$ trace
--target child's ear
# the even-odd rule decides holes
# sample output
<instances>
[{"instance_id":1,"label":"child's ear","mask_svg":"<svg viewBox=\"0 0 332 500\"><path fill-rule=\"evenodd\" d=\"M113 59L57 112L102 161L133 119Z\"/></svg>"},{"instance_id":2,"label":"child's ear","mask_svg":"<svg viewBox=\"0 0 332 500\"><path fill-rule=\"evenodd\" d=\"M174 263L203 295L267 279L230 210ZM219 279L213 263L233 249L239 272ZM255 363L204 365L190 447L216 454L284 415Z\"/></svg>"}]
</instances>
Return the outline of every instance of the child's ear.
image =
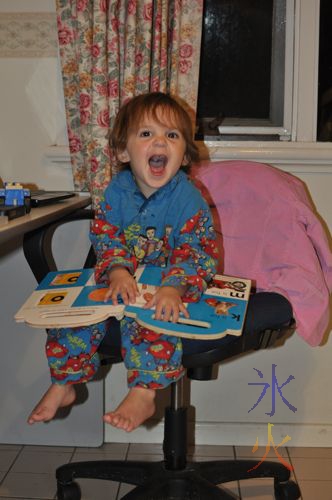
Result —
<instances>
[{"instance_id":1,"label":"child's ear","mask_svg":"<svg viewBox=\"0 0 332 500\"><path fill-rule=\"evenodd\" d=\"M119 160L123 163L128 163L130 160L129 155L126 149L122 151L118 151L116 157L117 155L118 160Z\"/></svg>"},{"instance_id":2,"label":"child's ear","mask_svg":"<svg viewBox=\"0 0 332 500\"><path fill-rule=\"evenodd\" d=\"M187 154L185 154L182 161L182 166L187 166L190 162L188 157Z\"/></svg>"}]
</instances>

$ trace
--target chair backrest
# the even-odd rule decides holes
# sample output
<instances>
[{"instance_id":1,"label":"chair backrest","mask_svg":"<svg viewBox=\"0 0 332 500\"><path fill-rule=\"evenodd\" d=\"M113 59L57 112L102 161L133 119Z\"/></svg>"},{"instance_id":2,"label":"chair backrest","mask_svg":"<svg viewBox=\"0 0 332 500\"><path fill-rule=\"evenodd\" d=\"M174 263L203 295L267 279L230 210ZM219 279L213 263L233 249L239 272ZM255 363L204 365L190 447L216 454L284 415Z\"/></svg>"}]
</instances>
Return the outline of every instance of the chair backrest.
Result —
<instances>
[{"instance_id":1,"label":"chair backrest","mask_svg":"<svg viewBox=\"0 0 332 500\"><path fill-rule=\"evenodd\" d=\"M201 166L193 168L192 177L205 196L215 208L216 226L222 232L222 252L223 272L230 275L246 277L254 280L258 289L282 293L292 304L297 324L297 331L310 345L317 345L321 341L329 319L329 295L332 288L332 257L324 229L311 204L303 182L298 178L271 166L255 162L235 161L205 162Z\"/></svg>"}]
</instances>

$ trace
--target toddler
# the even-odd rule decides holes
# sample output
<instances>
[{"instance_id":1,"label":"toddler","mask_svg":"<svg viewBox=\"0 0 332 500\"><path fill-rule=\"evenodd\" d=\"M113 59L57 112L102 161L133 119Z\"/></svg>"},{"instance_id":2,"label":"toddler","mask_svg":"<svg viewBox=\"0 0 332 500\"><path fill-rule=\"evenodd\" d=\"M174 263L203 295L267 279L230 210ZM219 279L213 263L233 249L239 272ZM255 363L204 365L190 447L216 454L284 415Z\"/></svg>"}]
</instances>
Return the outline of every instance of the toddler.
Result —
<instances>
[{"instance_id":1,"label":"toddler","mask_svg":"<svg viewBox=\"0 0 332 500\"><path fill-rule=\"evenodd\" d=\"M214 231L209 208L199 192L188 179L183 169L198 159L197 149L193 141L191 121L183 107L171 96L158 92L135 96L120 109L111 134L111 145L122 168L106 188L91 227L91 240L97 256L95 275L97 282L107 282L108 290L105 299L117 304L119 296L125 304L134 304L138 295L138 289L133 275L139 265L163 267L161 286L147 304L147 308L155 307L155 319L176 322L180 314L189 317L184 301L197 301L216 271L217 260ZM156 390L166 387L183 375L181 338L166 334L159 334L138 324L133 318L121 319L121 341L123 358L128 374L129 392L117 408L104 415L104 422L127 431L135 429L154 413ZM98 347L107 331L107 321L89 327L49 331L46 347L51 373L52 384L28 419L29 423L51 420L59 407L72 404L75 399L74 384L85 382L92 378L98 367Z\"/></svg>"}]
</instances>

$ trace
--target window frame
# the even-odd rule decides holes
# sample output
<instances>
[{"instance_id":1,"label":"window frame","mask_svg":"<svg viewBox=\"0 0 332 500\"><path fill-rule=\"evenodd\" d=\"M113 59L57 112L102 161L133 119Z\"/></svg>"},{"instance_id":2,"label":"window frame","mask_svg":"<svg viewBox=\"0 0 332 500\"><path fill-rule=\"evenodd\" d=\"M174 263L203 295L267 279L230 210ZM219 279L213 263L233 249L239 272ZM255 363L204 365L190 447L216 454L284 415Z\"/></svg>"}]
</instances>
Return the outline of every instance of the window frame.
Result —
<instances>
[{"instance_id":1,"label":"window frame","mask_svg":"<svg viewBox=\"0 0 332 500\"><path fill-rule=\"evenodd\" d=\"M316 142L317 127L318 84L319 42L320 0L296 0L295 8L294 45L295 49L294 54L294 87L292 137L292 141L303 141Z\"/></svg>"},{"instance_id":2,"label":"window frame","mask_svg":"<svg viewBox=\"0 0 332 500\"><path fill-rule=\"evenodd\" d=\"M261 136L271 137L276 136L281 140L291 140L292 122L292 105L293 81L294 59L294 40L295 0L280 0L279 5L274 4L274 11L273 16L278 18L281 12L286 17L285 29L281 38L278 34L278 26L274 24L272 37L273 41L272 45L271 72L271 86L270 119L239 119L225 118L218 128L221 140L228 136L239 136L243 135L248 137ZM277 55L280 48L281 44L285 54L281 63ZM278 117L278 112L282 105L282 117Z\"/></svg>"},{"instance_id":3,"label":"window frame","mask_svg":"<svg viewBox=\"0 0 332 500\"><path fill-rule=\"evenodd\" d=\"M332 142L316 142L318 93L319 28L320 0L295 0L294 41L294 63L293 80L292 126L291 141L266 141L262 140L230 141L213 140L197 141L202 159L209 159L213 161L235 159L244 159L269 163L296 173L311 171L314 166L316 172L328 172L332 167Z\"/></svg>"}]
</instances>

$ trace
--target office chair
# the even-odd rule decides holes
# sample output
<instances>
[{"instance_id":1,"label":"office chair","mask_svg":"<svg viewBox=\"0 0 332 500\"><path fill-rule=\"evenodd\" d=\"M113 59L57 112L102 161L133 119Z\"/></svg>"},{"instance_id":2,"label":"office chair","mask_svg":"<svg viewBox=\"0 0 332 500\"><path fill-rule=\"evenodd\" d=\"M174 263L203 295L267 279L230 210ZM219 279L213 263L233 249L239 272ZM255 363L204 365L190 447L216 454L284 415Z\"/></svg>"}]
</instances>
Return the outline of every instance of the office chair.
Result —
<instances>
[{"instance_id":1,"label":"office chair","mask_svg":"<svg viewBox=\"0 0 332 500\"><path fill-rule=\"evenodd\" d=\"M197 500L234 499L234 497L219 485L230 481L257 478L273 478L275 498L279 500L300 498L300 491L296 483L290 480L290 471L280 463L265 460L257 469L249 471L259 462L254 460L223 460L200 462L188 462L187 457L187 408L183 401L182 379L171 385L169 406L165 410L163 451L165 457L159 462L109 460L69 463L59 467L56 472L58 500L80 500L82 494L75 478L90 478L123 482L137 486L122 498L128 500ZM218 340L197 341L183 338L183 363L189 379L205 381L211 380L214 365L252 351L271 347L291 335L295 329L291 306L287 299L276 293L263 292L252 296L249 301L244 332L241 337L228 337ZM51 247L53 233L59 225L73 221L93 218L93 210L81 209L56 223L25 235L23 248L25 255L38 282L50 271L56 269ZM121 362L119 323L112 317L111 335L105 338L99 350L103 358L102 364L111 364ZM94 253L91 248L83 267L93 267L95 260Z\"/></svg>"}]
</instances>

